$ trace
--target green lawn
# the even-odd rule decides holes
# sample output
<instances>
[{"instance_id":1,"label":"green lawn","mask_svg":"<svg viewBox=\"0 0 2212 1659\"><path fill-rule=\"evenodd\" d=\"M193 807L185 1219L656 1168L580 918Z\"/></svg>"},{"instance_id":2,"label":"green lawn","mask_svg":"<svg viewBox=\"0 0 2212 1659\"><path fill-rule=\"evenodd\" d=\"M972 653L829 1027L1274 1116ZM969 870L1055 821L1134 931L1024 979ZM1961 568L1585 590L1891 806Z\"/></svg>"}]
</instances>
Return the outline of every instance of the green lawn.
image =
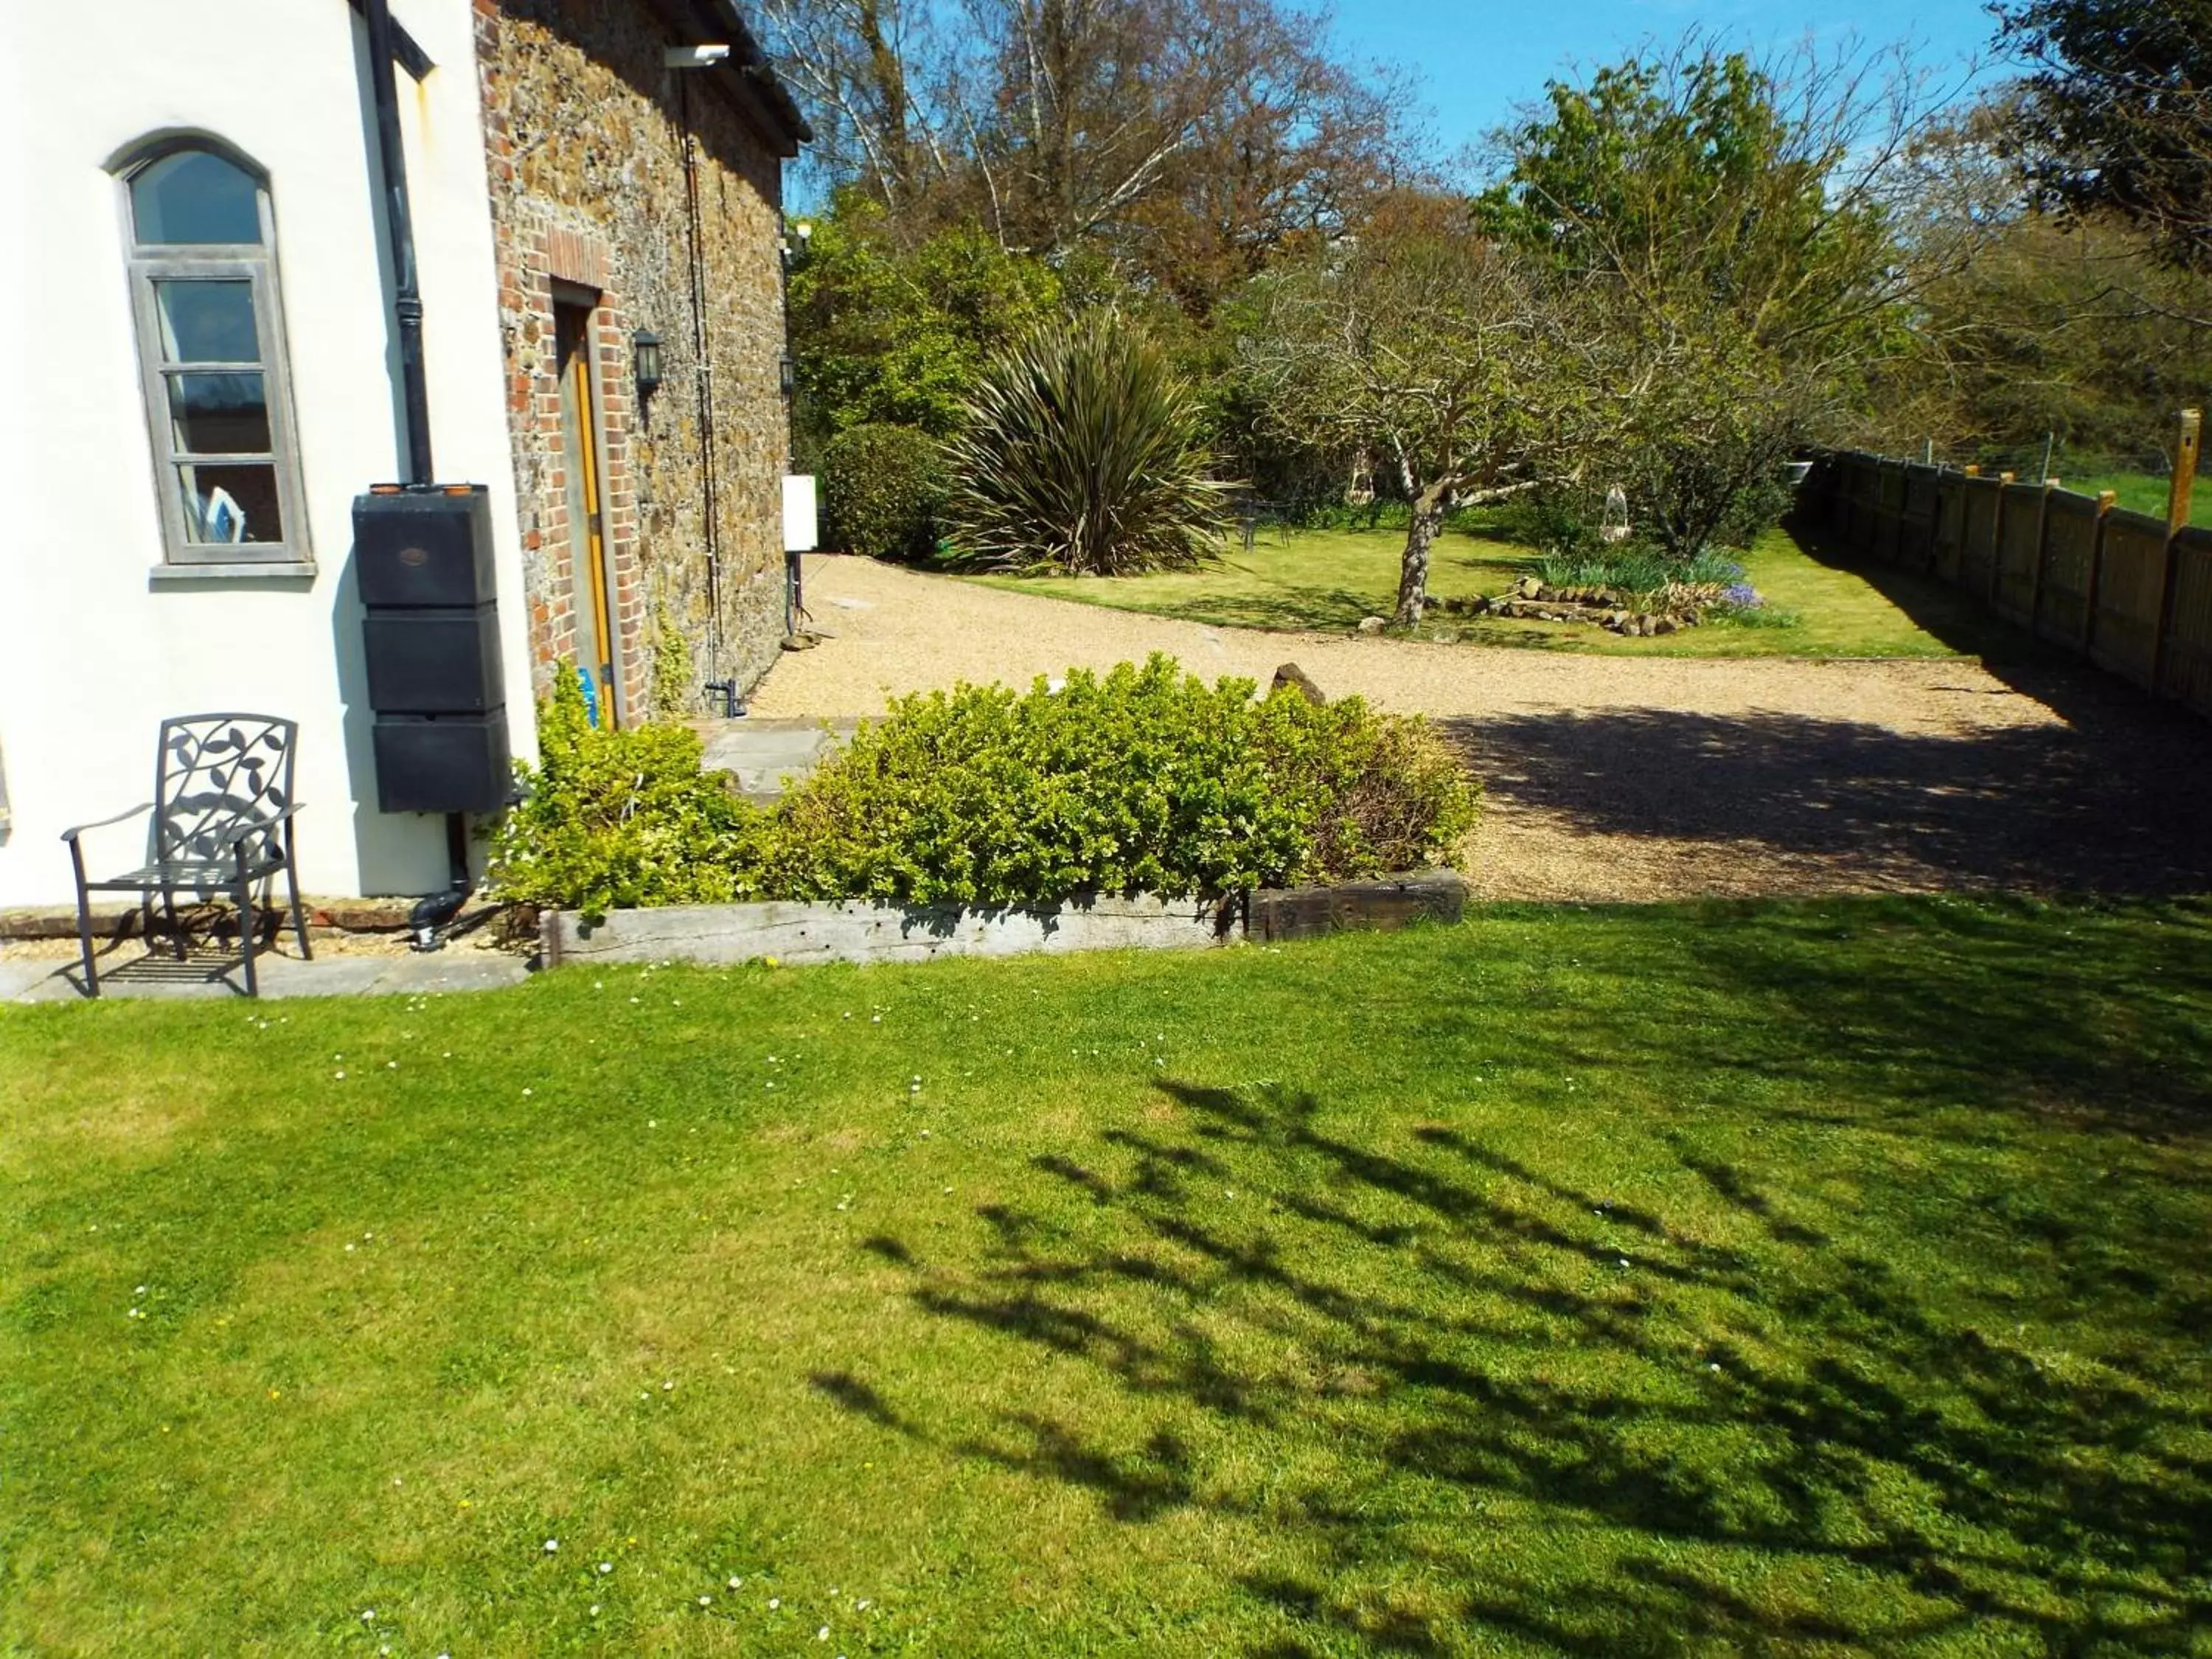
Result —
<instances>
[{"instance_id":1,"label":"green lawn","mask_svg":"<svg viewBox=\"0 0 2212 1659\"><path fill-rule=\"evenodd\" d=\"M2109 489L2118 495L2119 507L2164 519L2168 507L2170 483L2166 477L2130 472L2115 472L2061 477L2064 489L2094 495ZM2212 479L2200 475L2195 483L2191 502L2191 522L2199 528L2212 528Z\"/></svg>"},{"instance_id":2,"label":"green lawn","mask_svg":"<svg viewBox=\"0 0 2212 1659\"><path fill-rule=\"evenodd\" d=\"M1712 626L1651 639L1624 638L1595 628L1503 619L1438 617L1424 625L1421 635L1480 643L1648 656L1940 657L2004 648L2009 632L1976 603L1936 582L1886 570L1856 568L1778 527L1743 556L1747 576L1775 610L1797 617L1790 627ZM1218 562L1197 571L1127 578L975 577L990 586L1220 625L1343 631L1370 614L1389 614L1395 602L1403 532L1264 532L1249 554L1233 547ZM1443 598L1498 593L1531 568L1528 549L1507 542L1454 532L1440 536L1432 555L1431 592Z\"/></svg>"},{"instance_id":3,"label":"green lawn","mask_svg":"<svg viewBox=\"0 0 2212 1659\"><path fill-rule=\"evenodd\" d=\"M565 970L514 991L441 1000L0 1009L0 1654L495 1655L2203 1654L2212 1650L2212 908L1877 901L1716 908L1494 910L1458 928L1268 950L848 970Z\"/></svg>"}]
</instances>

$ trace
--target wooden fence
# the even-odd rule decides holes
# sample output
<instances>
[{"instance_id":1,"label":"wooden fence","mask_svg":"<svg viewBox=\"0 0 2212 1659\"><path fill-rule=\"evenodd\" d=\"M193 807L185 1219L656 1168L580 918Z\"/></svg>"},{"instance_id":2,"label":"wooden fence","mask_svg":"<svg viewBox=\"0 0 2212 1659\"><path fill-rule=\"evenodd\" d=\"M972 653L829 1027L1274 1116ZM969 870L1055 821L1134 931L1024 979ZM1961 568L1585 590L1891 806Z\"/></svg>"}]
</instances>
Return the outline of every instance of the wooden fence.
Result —
<instances>
[{"instance_id":1,"label":"wooden fence","mask_svg":"<svg viewBox=\"0 0 2212 1659\"><path fill-rule=\"evenodd\" d=\"M1801 494L1801 507L1852 549L1906 570L1929 575L1981 597L2000 615L2157 695L2212 717L2212 531L2187 527L2169 537L2164 520L2055 486L2005 481L1943 466L1889 459L1859 452L1820 455Z\"/></svg>"}]
</instances>

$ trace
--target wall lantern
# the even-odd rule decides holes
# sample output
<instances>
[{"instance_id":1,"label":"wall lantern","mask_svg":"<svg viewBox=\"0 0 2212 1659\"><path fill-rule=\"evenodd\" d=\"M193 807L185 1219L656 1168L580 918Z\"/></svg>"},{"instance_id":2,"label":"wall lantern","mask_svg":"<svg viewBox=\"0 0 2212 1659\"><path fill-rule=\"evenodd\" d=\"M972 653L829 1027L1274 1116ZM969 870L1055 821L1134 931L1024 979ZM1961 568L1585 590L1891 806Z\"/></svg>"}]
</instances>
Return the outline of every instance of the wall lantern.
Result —
<instances>
[{"instance_id":1,"label":"wall lantern","mask_svg":"<svg viewBox=\"0 0 2212 1659\"><path fill-rule=\"evenodd\" d=\"M779 385L781 394L787 399L793 396L795 389L795 367L793 356L787 351L780 355L778 359Z\"/></svg>"},{"instance_id":2,"label":"wall lantern","mask_svg":"<svg viewBox=\"0 0 2212 1659\"><path fill-rule=\"evenodd\" d=\"M662 381L661 338L658 334L648 330L638 330L633 336L635 371L637 392L641 401L649 398Z\"/></svg>"}]
</instances>

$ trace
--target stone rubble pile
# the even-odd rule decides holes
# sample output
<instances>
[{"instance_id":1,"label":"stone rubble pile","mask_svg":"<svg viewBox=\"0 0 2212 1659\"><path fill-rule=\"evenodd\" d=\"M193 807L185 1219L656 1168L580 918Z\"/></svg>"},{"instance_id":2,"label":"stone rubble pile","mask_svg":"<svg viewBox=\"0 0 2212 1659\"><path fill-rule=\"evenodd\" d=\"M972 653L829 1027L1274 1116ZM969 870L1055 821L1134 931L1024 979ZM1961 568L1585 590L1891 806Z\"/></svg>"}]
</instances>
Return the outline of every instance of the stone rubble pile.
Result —
<instances>
[{"instance_id":1,"label":"stone rubble pile","mask_svg":"<svg viewBox=\"0 0 2212 1659\"><path fill-rule=\"evenodd\" d=\"M1700 624L1706 611L1722 599L1723 589L1717 584L1671 584L1655 592L1638 595L1600 586L1554 587L1531 575L1521 579L1498 596L1433 599L1429 609L1441 614L1593 624L1624 635L1647 636L1667 635Z\"/></svg>"}]
</instances>

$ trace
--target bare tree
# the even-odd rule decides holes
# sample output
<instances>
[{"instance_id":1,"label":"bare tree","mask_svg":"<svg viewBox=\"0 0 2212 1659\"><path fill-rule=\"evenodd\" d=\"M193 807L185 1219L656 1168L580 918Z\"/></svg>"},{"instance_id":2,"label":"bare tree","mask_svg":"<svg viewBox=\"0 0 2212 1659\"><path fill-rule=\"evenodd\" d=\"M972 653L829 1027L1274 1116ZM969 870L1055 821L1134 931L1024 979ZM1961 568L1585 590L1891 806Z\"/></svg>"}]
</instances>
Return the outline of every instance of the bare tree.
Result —
<instances>
[{"instance_id":1,"label":"bare tree","mask_svg":"<svg viewBox=\"0 0 2212 1659\"><path fill-rule=\"evenodd\" d=\"M969 127L957 53L948 49L929 0L763 0L762 16L778 70L808 110L817 133L811 161L833 184L856 180L895 211L912 205L956 170Z\"/></svg>"},{"instance_id":2,"label":"bare tree","mask_svg":"<svg viewBox=\"0 0 2212 1659\"><path fill-rule=\"evenodd\" d=\"M1360 222L1380 197L1422 177L1413 156L1419 134L1406 113L1413 105L1402 77L1380 70L1356 72L1316 46L1327 34L1328 15L1287 11L1268 0L1205 0L1189 9L1177 65L1193 109L1186 140L1165 170L1160 188L1134 205L1129 216L1139 264L1193 313L1203 315L1227 292L1285 252L1321 241Z\"/></svg>"},{"instance_id":3,"label":"bare tree","mask_svg":"<svg viewBox=\"0 0 2212 1659\"><path fill-rule=\"evenodd\" d=\"M1406 88L1380 72L1356 73L1330 56L1328 14L1296 9L1279 0L763 0L769 33L781 66L823 134L812 160L831 184L858 183L890 209L902 240L962 218L985 223L1007 249L1058 258L1089 243L1200 314L1280 250L1350 223L1374 193L1414 176Z\"/></svg>"},{"instance_id":4,"label":"bare tree","mask_svg":"<svg viewBox=\"0 0 2212 1659\"><path fill-rule=\"evenodd\" d=\"M1556 348L1555 332L1521 259L1432 206L1401 208L1380 213L1366 230L1263 281L1262 315L1240 342L1241 368L1258 404L1284 429L1347 459L1366 453L1389 467L1412 506L1395 614L1399 623L1418 624L1425 610L1431 550L1446 511L1455 504L1500 498L1537 480L1548 441L1532 392Z\"/></svg>"}]
</instances>

